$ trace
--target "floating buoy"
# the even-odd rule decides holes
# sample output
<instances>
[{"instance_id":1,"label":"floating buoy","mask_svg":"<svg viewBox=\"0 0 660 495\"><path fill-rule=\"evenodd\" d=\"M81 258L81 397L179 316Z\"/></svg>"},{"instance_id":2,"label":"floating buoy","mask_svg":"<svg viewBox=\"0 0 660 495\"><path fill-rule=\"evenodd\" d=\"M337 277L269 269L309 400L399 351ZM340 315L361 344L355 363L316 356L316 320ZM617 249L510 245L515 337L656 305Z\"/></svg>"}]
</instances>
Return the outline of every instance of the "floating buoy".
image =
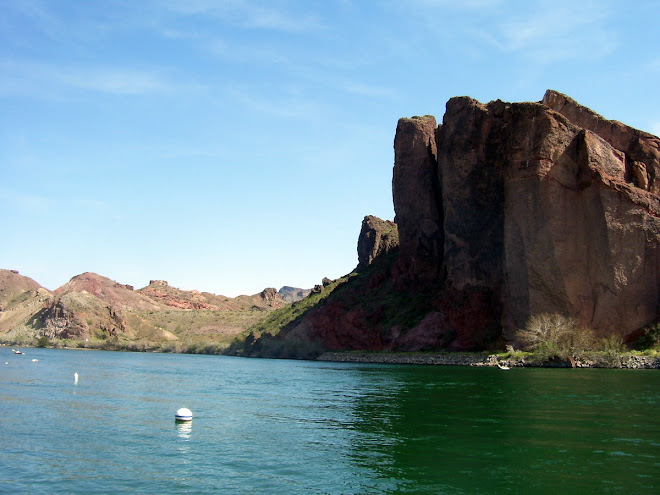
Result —
<instances>
[{"instance_id":1,"label":"floating buoy","mask_svg":"<svg viewBox=\"0 0 660 495\"><path fill-rule=\"evenodd\" d=\"M187 408L181 408L176 411L175 417L175 421L179 421L183 422L192 421L192 412Z\"/></svg>"},{"instance_id":2,"label":"floating buoy","mask_svg":"<svg viewBox=\"0 0 660 495\"><path fill-rule=\"evenodd\" d=\"M76 371L74 374L74 383L78 383L78 374Z\"/></svg>"}]
</instances>

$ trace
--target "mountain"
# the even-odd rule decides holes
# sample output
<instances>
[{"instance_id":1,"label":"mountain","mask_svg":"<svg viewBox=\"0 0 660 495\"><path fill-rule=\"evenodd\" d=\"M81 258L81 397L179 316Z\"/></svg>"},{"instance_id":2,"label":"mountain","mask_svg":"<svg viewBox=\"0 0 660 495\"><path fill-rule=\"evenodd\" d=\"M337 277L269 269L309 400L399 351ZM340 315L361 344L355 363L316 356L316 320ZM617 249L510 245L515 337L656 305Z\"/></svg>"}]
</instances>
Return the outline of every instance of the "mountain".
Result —
<instances>
[{"instance_id":1,"label":"mountain","mask_svg":"<svg viewBox=\"0 0 660 495\"><path fill-rule=\"evenodd\" d=\"M499 100L484 104L466 96L449 99L441 126L430 116L399 119L394 142L393 196L397 231L396 239L383 236L391 223L367 217L357 245L361 260L358 269L316 304L260 329L236 353L267 354L266 344L286 350L284 343L305 342L331 350L363 349L378 350L474 350L503 347L505 343L515 343L516 332L537 314L557 314L569 317L603 337L634 339L642 328L658 320L660 305L660 138L606 118L551 89L540 102L507 103Z\"/></svg>"},{"instance_id":2,"label":"mountain","mask_svg":"<svg viewBox=\"0 0 660 495\"><path fill-rule=\"evenodd\" d=\"M290 303L296 302L301 300L308 296L311 291L310 289L304 289L287 286L284 286L278 291L284 301Z\"/></svg>"},{"instance_id":3,"label":"mountain","mask_svg":"<svg viewBox=\"0 0 660 495\"><path fill-rule=\"evenodd\" d=\"M185 352L217 352L247 328L264 318L267 313L288 304L275 289L269 288L258 294L233 298L196 291L185 291L172 287L164 280L152 280L148 286L138 290L97 274L87 272L74 277L66 284L51 293L36 282L11 270L0 270L0 341L20 345L36 343L37 339L45 337L53 345L138 350L155 349Z\"/></svg>"}]
</instances>

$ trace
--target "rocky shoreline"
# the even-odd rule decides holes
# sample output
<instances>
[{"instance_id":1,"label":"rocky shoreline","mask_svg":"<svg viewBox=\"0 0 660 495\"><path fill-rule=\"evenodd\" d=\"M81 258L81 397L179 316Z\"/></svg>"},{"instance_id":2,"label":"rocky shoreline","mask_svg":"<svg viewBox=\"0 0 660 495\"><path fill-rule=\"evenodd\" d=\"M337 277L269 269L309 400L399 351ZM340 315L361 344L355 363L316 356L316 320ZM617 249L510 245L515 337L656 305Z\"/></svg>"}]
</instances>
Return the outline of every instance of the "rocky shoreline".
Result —
<instances>
[{"instance_id":1,"label":"rocky shoreline","mask_svg":"<svg viewBox=\"0 0 660 495\"><path fill-rule=\"evenodd\" d=\"M599 359L570 360L547 362L537 362L523 358L500 358L496 355L461 353L417 353L395 352L353 352L325 352L318 357L317 361L360 363L394 364L431 365L458 366L489 367L504 366L509 367L600 368L649 369L660 369L660 357L642 356L623 354L607 360Z\"/></svg>"}]
</instances>

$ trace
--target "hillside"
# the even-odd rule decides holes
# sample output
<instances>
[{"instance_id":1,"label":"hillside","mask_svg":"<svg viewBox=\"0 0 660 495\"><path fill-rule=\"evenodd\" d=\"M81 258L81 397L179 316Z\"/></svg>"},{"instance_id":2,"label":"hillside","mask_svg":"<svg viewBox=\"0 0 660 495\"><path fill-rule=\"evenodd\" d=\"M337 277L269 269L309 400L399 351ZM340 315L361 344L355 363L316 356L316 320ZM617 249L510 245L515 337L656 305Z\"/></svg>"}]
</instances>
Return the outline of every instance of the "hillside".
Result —
<instances>
[{"instance_id":1,"label":"hillside","mask_svg":"<svg viewBox=\"0 0 660 495\"><path fill-rule=\"evenodd\" d=\"M100 275L88 272L75 276L66 284L52 292L43 288L35 281L10 270L0 270L0 342L17 345L34 345L39 340L50 345L109 349L154 350L181 352L217 352L225 347L239 334L262 319L271 311L288 305L275 289L266 289L258 294L233 298L196 291L184 291L170 286L163 280L152 280L149 286L136 290L130 285L118 283Z\"/></svg>"},{"instance_id":2,"label":"hillside","mask_svg":"<svg viewBox=\"0 0 660 495\"><path fill-rule=\"evenodd\" d=\"M21 275L15 270L0 269L0 338L11 342L16 341L21 341L25 338L32 337L35 333L33 317L41 310L43 306L52 296L49 291L30 278Z\"/></svg>"}]
</instances>

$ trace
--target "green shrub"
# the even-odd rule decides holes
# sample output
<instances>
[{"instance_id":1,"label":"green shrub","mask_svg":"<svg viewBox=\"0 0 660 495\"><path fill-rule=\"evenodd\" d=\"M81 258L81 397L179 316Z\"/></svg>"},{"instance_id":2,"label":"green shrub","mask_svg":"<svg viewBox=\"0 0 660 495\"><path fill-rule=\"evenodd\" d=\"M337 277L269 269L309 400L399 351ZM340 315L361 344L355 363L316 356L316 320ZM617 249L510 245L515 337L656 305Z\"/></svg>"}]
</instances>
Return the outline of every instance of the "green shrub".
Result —
<instances>
[{"instance_id":1,"label":"green shrub","mask_svg":"<svg viewBox=\"0 0 660 495\"><path fill-rule=\"evenodd\" d=\"M643 331L642 336L638 339L637 344L638 349L643 350L652 348L660 344L660 321L658 321L645 327Z\"/></svg>"}]
</instances>

